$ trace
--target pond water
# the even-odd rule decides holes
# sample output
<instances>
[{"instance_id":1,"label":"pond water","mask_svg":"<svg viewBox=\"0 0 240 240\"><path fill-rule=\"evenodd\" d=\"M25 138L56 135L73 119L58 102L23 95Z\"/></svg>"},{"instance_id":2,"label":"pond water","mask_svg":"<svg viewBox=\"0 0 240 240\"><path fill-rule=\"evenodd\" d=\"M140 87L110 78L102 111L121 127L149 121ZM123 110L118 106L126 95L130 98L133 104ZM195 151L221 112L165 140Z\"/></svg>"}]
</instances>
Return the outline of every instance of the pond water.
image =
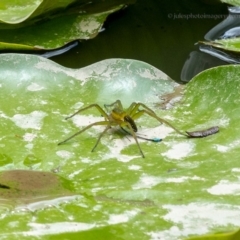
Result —
<instances>
[{"instance_id":1,"label":"pond water","mask_svg":"<svg viewBox=\"0 0 240 240\"><path fill-rule=\"evenodd\" d=\"M50 58L63 66L74 68L80 68L92 64L101 60L112 58L126 58L144 61L156 67L164 72L176 81L184 81L189 80L194 73L187 74L187 77L181 76L183 66L192 51L199 51L199 47L195 45L199 40L203 40L206 33L225 18L228 14L227 5L217 0L170 0L138 0L136 3L121 11L110 16L104 26L105 30L92 40L82 42L76 47L64 54ZM221 61L202 53L204 57L207 56L207 63L202 64L197 71L217 65L225 63Z\"/></svg>"}]
</instances>

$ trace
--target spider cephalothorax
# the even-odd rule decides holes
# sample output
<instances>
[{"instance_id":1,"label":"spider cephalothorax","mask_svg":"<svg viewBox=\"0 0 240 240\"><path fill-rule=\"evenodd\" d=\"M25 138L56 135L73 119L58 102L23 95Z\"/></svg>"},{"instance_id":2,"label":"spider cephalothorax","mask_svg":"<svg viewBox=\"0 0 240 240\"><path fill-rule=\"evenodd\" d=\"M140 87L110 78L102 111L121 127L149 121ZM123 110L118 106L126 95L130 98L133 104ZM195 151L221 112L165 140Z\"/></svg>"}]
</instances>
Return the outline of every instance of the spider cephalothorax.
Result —
<instances>
[{"instance_id":1,"label":"spider cephalothorax","mask_svg":"<svg viewBox=\"0 0 240 240\"><path fill-rule=\"evenodd\" d=\"M136 124L134 120L140 118L144 113L156 119L161 123L165 123L173 129L178 133L185 136L190 137L204 137L218 132L218 127L214 127L216 131L209 131L209 134L194 134L202 131L192 132L182 132L176 128L171 124L167 121L157 116L154 111L142 103L137 103L133 102L125 111L123 108L120 100L118 100L113 103L108 105L106 103L104 106L107 111L103 111L105 110L97 104L92 104L80 109L76 112L70 116L65 119L71 118L77 114L88 109L92 108L96 108L101 114L105 119L104 121L100 121L90 124L68 138L58 144L59 145L63 144L69 140L85 131L93 126L99 125L103 125L107 126L99 136L96 143L91 151L94 151L98 144L101 138L108 129L115 126L119 126L126 132L132 135L138 147L142 157L145 157L139 144L137 138L141 138L147 140L158 142L162 140L158 138L156 139L149 139L135 135L138 130ZM128 130L124 129L127 128Z\"/></svg>"}]
</instances>

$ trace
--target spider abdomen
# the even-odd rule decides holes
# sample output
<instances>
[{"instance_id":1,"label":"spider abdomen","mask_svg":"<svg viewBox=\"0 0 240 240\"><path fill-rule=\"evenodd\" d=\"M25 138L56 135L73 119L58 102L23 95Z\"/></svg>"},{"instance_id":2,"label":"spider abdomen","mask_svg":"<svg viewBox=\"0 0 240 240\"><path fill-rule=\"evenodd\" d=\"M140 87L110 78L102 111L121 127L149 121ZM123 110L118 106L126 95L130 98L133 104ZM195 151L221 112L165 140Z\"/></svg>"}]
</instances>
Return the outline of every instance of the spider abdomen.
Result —
<instances>
[{"instance_id":1,"label":"spider abdomen","mask_svg":"<svg viewBox=\"0 0 240 240\"><path fill-rule=\"evenodd\" d=\"M129 123L131 126L134 132L137 132L138 130L136 125L134 121L129 115L125 115L124 117L124 121Z\"/></svg>"}]
</instances>

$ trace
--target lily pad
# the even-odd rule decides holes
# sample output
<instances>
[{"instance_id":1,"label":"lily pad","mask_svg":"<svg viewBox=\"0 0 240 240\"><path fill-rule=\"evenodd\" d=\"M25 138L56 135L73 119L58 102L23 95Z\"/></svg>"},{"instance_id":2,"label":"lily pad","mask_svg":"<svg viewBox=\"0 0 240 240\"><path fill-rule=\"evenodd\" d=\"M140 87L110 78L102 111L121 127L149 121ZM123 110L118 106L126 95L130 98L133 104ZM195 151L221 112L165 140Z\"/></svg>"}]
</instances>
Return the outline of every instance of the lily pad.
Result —
<instances>
[{"instance_id":1,"label":"lily pad","mask_svg":"<svg viewBox=\"0 0 240 240\"><path fill-rule=\"evenodd\" d=\"M100 31L104 22L108 15L124 7L128 4L136 2L133 0L120 0L106 1L99 3L99 1L90 1L92 2L67 0L54 2L48 0L34 1L24 0L26 1L14 1L10 3L7 1L0 4L0 50L35 50L52 50L63 46L75 40L85 40L95 37Z\"/></svg>"},{"instance_id":2,"label":"lily pad","mask_svg":"<svg viewBox=\"0 0 240 240\"><path fill-rule=\"evenodd\" d=\"M0 204L15 205L23 205L28 204L32 202L37 202L45 200L53 199L59 197L74 195L70 188L71 184L64 179L51 172L34 171L26 170L11 170L9 171L5 171L0 173Z\"/></svg>"},{"instance_id":3,"label":"lily pad","mask_svg":"<svg viewBox=\"0 0 240 240\"><path fill-rule=\"evenodd\" d=\"M222 233L209 235L194 237L187 239L185 240L238 240L240 236L240 232L239 230L237 231L225 233Z\"/></svg>"},{"instance_id":4,"label":"lily pad","mask_svg":"<svg viewBox=\"0 0 240 240\"><path fill-rule=\"evenodd\" d=\"M45 11L45 14L54 10L56 11L58 9L65 8L69 5L75 1L73 0L55 1L53 5L53 2L48 0L32 1L26 0L22 1L14 0L12 1L2 1L0 7L0 21L5 23L14 24L22 22L32 17L36 17L38 15L42 15Z\"/></svg>"},{"instance_id":5,"label":"lily pad","mask_svg":"<svg viewBox=\"0 0 240 240\"><path fill-rule=\"evenodd\" d=\"M222 39L209 42L200 42L200 44L202 44L226 51L232 52L235 53L239 53L240 51L240 37L234 37L236 38L226 39Z\"/></svg>"},{"instance_id":6,"label":"lily pad","mask_svg":"<svg viewBox=\"0 0 240 240\"><path fill-rule=\"evenodd\" d=\"M59 1L43 0L31 1L33 0L25 0L21 1L17 0L8 1L2 0L0 6L0 22L11 25L19 28L19 24L23 22L33 23L42 19L51 18L61 15L70 14L68 13L87 12L85 11L92 12L97 10L95 9L107 9L111 7L134 2L134 0L126 0L128 1L121 0L117 0L105 1L100 3L96 0L90 1L92 2L87 2L83 0L63 0ZM7 25L4 26L7 28Z\"/></svg>"},{"instance_id":7,"label":"lily pad","mask_svg":"<svg viewBox=\"0 0 240 240\"><path fill-rule=\"evenodd\" d=\"M233 5L234 6L240 6L240 1L238 0L221 0L221 2L222 2Z\"/></svg>"},{"instance_id":8,"label":"lily pad","mask_svg":"<svg viewBox=\"0 0 240 240\"><path fill-rule=\"evenodd\" d=\"M219 58L225 62L234 63L239 63L240 61L239 55L240 49L239 26L238 28L239 22L239 7L228 7L229 16L220 23L211 29L205 36L206 41L200 41L200 50L213 56Z\"/></svg>"},{"instance_id":9,"label":"lily pad","mask_svg":"<svg viewBox=\"0 0 240 240\"><path fill-rule=\"evenodd\" d=\"M99 13L91 14L74 14L61 16L48 21L42 22L37 24L37 32L36 29L36 25L31 25L23 28L11 29L0 29L0 50L49 50L61 47L72 41L76 40L85 39L89 39L95 37L99 32L102 26L108 15L120 9L122 5L111 10Z\"/></svg>"},{"instance_id":10,"label":"lily pad","mask_svg":"<svg viewBox=\"0 0 240 240\"><path fill-rule=\"evenodd\" d=\"M156 239L173 240L188 236L204 234L211 232L224 232L236 230L240 224L239 189L239 178L240 170L238 162L239 148L239 80L240 66L226 66L210 69L198 75L187 85L182 88L161 71L148 64L139 61L123 59L111 59L99 62L81 69L69 69L37 56L10 54L2 54L0 58L0 132L0 170L31 168L38 171L48 171L54 168L59 169L59 175L70 181L76 194L88 196L70 200L56 206L38 210L36 213L10 211L0 205L1 236L14 239L15 233L23 239L34 236L50 237L54 239L75 237L78 232L84 238L98 236L98 239L104 239L108 236L125 239ZM135 121L139 129L138 134L150 138L159 137L164 140L158 144L139 139L140 145L147 158L142 158L133 138L116 127L104 135L95 151L91 152L99 134L103 131L104 127L94 127L79 135L67 143L59 146L57 144L86 125L104 119L96 109L90 109L66 121L65 117L69 116L83 106L95 103L102 105L115 102L116 98L122 100L123 106L127 107L134 101L142 102L154 110L158 116L166 119L182 131L204 129L217 125L221 128L219 133L202 139L190 139L181 135L147 115ZM159 108L172 96L180 93L181 100L168 110ZM16 224L10 224L14 220Z\"/></svg>"}]
</instances>

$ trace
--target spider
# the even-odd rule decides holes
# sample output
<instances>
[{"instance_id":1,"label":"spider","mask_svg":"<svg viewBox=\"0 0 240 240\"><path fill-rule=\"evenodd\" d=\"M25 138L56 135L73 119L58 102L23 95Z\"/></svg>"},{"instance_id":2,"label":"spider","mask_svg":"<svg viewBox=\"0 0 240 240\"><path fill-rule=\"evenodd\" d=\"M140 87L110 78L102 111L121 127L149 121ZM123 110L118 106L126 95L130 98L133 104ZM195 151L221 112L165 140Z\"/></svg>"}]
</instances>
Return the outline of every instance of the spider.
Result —
<instances>
[{"instance_id":1,"label":"spider","mask_svg":"<svg viewBox=\"0 0 240 240\"><path fill-rule=\"evenodd\" d=\"M94 126L101 125L106 126L99 136L94 146L91 151L94 151L103 135L112 127L116 126L120 126L125 132L132 135L134 139L143 158L146 157L145 156L138 142L137 138L141 138L147 140L155 142L159 142L162 140L158 138L154 139L149 139L135 135L138 130L136 124L134 120L139 119L144 113L154 118L160 122L160 123L164 123L173 129L178 133L185 136L190 137L202 137L207 136L206 134L203 136L199 136L202 134L198 134L202 131L194 132L185 132L187 133L182 132L176 128L171 124L165 120L157 116L153 110L148 107L145 104L138 102L139 103L133 102L125 111L120 100L116 100L113 104L104 104L106 111L101 107L97 104L91 104L85 107L78 110L78 111L66 118L66 120L71 118L77 114L91 108L96 108L105 119L105 120L92 123L88 125L82 129L58 144L59 145L63 144L78 135L90 128ZM216 132L212 132L207 135L214 134ZM125 126L128 130L124 129ZM110 112L109 114L106 112Z\"/></svg>"}]
</instances>

